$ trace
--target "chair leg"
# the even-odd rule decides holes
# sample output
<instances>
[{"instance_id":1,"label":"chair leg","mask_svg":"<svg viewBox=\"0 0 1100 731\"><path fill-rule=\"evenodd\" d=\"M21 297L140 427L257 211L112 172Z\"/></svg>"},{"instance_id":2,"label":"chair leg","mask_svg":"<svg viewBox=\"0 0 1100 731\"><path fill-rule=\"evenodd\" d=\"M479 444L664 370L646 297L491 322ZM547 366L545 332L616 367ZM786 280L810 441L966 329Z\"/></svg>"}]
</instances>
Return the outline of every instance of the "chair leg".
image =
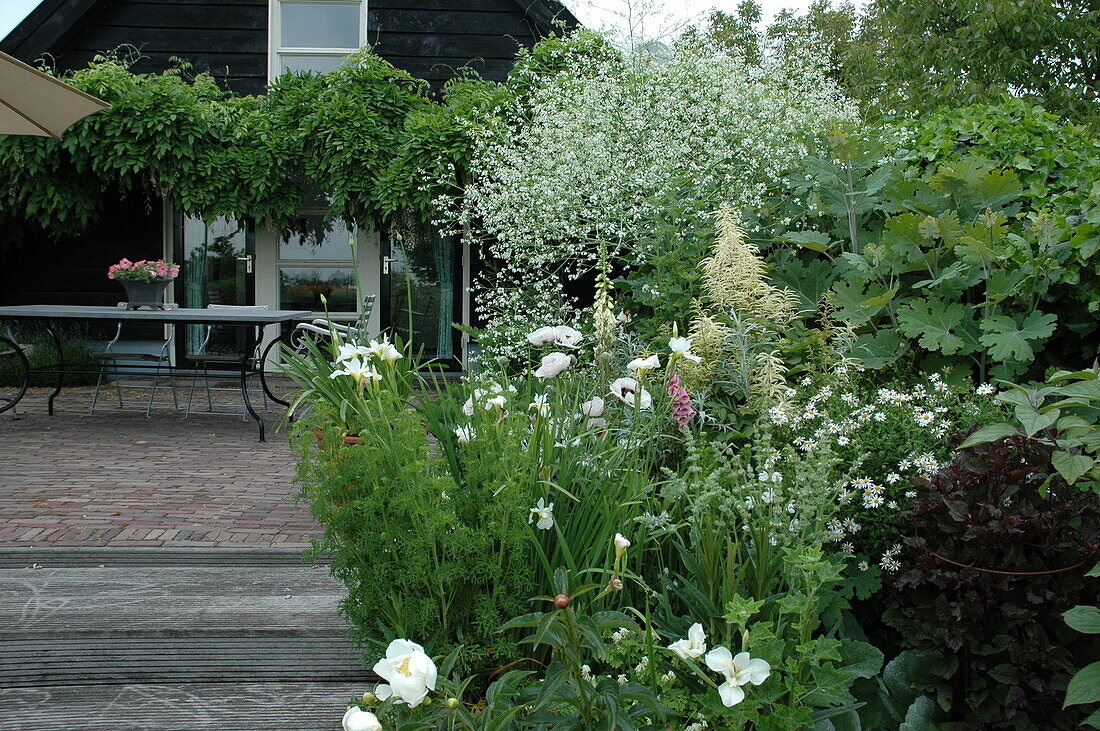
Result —
<instances>
[{"instance_id":1,"label":"chair leg","mask_svg":"<svg viewBox=\"0 0 1100 731\"><path fill-rule=\"evenodd\" d=\"M152 386L151 386L149 398L147 403L146 414L147 419L151 419L151 410L158 387L161 364L159 360L154 371L154 377Z\"/></svg>"},{"instance_id":2,"label":"chair leg","mask_svg":"<svg viewBox=\"0 0 1100 731\"><path fill-rule=\"evenodd\" d=\"M90 416L94 414L94 410L97 404L99 394L103 379L105 367L104 364L101 364L97 380L96 388L93 396L93 400L89 409L87 416Z\"/></svg>"},{"instance_id":3,"label":"chair leg","mask_svg":"<svg viewBox=\"0 0 1100 731\"><path fill-rule=\"evenodd\" d=\"M193 373L192 380L185 413L183 419L188 419L190 415L192 402L198 373L197 366Z\"/></svg>"},{"instance_id":4,"label":"chair leg","mask_svg":"<svg viewBox=\"0 0 1100 731\"><path fill-rule=\"evenodd\" d=\"M118 399L119 409L124 409L124 399L121 386L122 374L117 362L112 360L111 363L111 373L113 374L116 387L116 394Z\"/></svg>"},{"instance_id":5,"label":"chair leg","mask_svg":"<svg viewBox=\"0 0 1100 731\"><path fill-rule=\"evenodd\" d=\"M203 368L204 382L208 404L208 411L213 413L212 394L209 380L210 380L208 365L204 362L202 368Z\"/></svg>"}]
</instances>

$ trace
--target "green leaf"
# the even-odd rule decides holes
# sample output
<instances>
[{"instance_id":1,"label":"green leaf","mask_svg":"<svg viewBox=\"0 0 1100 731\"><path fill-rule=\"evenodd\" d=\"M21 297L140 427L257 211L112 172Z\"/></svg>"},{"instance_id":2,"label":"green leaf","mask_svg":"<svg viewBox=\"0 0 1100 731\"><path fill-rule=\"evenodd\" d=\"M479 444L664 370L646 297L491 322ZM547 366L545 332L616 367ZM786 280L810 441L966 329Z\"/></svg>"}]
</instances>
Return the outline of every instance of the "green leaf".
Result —
<instances>
[{"instance_id":1,"label":"green leaf","mask_svg":"<svg viewBox=\"0 0 1100 731\"><path fill-rule=\"evenodd\" d=\"M897 310L900 329L907 336L918 339L921 346L928 350L940 351L947 355L958 353L963 349L965 342L956 332L966 316L966 311L960 303L947 305L941 302L922 298Z\"/></svg>"},{"instance_id":2,"label":"green leaf","mask_svg":"<svg viewBox=\"0 0 1100 731\"><path fill-rule=\"evenodd\" d=\"M1030 363L1034 358L1033 342L1045 340L1053 333L1058 318L1054 315L1033 311L1020 323L1008 316L994 316L981 321L981 328L984 333L979 341L989 349L990 355L997 360L1002 361L1014 360L1024 363Z\"/></svg>"},{"instance_id":3,"label":"green leaf","mask_svg":"<svg viewBox=\"0 0 1100 731\"><path fill-rule=\"evenodd\" d=\"M1052 455L1051 462L1060 475L1071 485L1090 470L1095 463L1094 459L1086 455L1077 455L1062 451L1058 451Z\"/></svg>"},{"instance_id":4,"label":"green leaf","mask_svg":"<svg viewBox=\"0 0 1100 731\"><path fill-rule=\"evenodd\" d=\"M875 333L865 333L857 338L850 352L853 357L859 359L866 367L876 370L880 369L896 361L906 351L896 331L892 330L881 330Z\"/></svg>"},{"instance_id":5,"label":"green leaf","mask_svg":"<svg viewBox=\"0 0 1100 731\"><path fill-rule=\"evenodd\" d=\"M907 709L904 722L899 727L899 731L935 731L936 726L933 720L936 709L936 704L930 697L921 695Z\"/></svg>"},{"instance_id":6,"label":"green leaf","mask_svg":"<svg viewBox=\"0 0 1100 731\"><path fill-rule=\"evenodd\" d=\"M886 292L876 296L871 297L861 302L860 305L866 307L874 307L878 308L885 307L893 298L899 290L897 287Z\"/></svg>"},{"instance_id":7,"label":"green leaf","mask_svg":"<svg viewBox=\"0 0 1100 731\"><path fill-rule=\"evenodd\" d=\"M817 231L803 231L801 232L787 232L780 236L779 240L798 244L808 249L818 252L826 252L832 243L832 241L828 235Z\"/></svg>"},{"instance_id":8,"label":"green leaf","mask_svg":"<svg viewBox=\"0 0 1100 731\"><path fill-rule=\"evenodd\" d=\"M870 678L878 674L883 665L884 657L882 652L868 643L859 641L847 641L841 648L842 661L836 669L854 678Z\"/></svg>"},{"instance_id":9,"label":"green leaf","mask_svg":"<svg viewBox=\"0 0 1100 731\"><path fill-rule=\"evenodd\" d=\"M1079 632L1087 634L1100 634L1100 609L1096 606L1082 605L1078 605L1062 614L1067 625Z\"/></svg>"},{"instance_id":10,"label":"green leaf","mask_svg":"<svg viewBox=\"0 0 1100 731\"><path fill-rule=\"evenodd\" d=\"M1024 428L1026 435L1030 437L1042 430L1052 426L1057 420L1061 413L1059 409L1055 409L1051 411L1039 412L1029 404L1025 406L1017 406L1014 411L1016 418Z\"/></svg>"},{"instance_id":11,"label":"green leaf","mask_svg":"<svg viewBox=\"0 0 1100 731\"><path fill-rule=\"evenodd\" d=\"M1100 661L1096 661L1078 671L1070 680L1068 686L1063 708L1073 705L1093 703L1100 701Z\"/></svg>"},{"instance_id":12,"label":"green leaf","mask_svg":"<svg viewBox=\"0 0 1100 731\"><path fill-rule=\"evenodd\" d=\"M1018 430L1010 424L1004 423L999 423L992 425L986 426L976 431L960 444L960 449L999 440L999 439L1017 434Z\"/></svg>"}]
</instances>

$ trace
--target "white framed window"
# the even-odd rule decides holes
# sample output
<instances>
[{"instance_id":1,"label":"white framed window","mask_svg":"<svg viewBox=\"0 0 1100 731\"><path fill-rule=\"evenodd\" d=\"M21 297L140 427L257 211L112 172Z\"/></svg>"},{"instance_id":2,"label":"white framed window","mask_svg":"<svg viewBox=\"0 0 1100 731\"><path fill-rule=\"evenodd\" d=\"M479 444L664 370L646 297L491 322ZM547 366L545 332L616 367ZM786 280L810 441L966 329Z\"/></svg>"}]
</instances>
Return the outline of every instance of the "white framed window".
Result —
<instances>
[{"instance_id":1,"label":"white framed window","mask_svg":"<svg viewBox=\"0 0 1100 731\"><path fill-rule=\"evenodd\" d=\"M309 310L320 317L326 308L321 299L322 294L327 302L328 313L336 320L351 320L355 318L366 287L366 268L364 264L364 244L356 234L357 249L354 253L348 243L353 233L341 220L329 218L324 209L304 209L299 211L300 227L304 232L285 234L279 237L275 261L277 309Z\"/></svg>"},{"instance_id":2,"label":"white framed window","mask_svg":"<svg viewBox=\"0 0 1100 731\"><path fill-rule=\"evenodd\" d=\"M334 70L343 64L346 56L357 51L366 44L367 0L269 0L269 82L288 70L325 72Z\"/></svg>"}]
</instances>

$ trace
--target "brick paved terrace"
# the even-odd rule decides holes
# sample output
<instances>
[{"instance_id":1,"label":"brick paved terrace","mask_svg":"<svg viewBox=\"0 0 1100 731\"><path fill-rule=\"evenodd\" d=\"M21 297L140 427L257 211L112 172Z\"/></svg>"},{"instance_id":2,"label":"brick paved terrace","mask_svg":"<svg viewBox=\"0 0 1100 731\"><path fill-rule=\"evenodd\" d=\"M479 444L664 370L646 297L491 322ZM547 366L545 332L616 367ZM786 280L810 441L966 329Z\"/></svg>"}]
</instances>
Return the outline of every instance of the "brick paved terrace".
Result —
<instances>
[{"instance_id":1,"label":"brick paved terrace","mask_svg":"<svg viewBox=\"0 0 1100 731\"><path fill-rule=\"evenodd\" d=\"M121 413L99 412L86 416L93 388L68 387L55 402L56 416L47 416L46 399L51 389L34 388L18 406L18 421L8 411L0 415L0 547L28 546L197 547L306 547L309 534L319 531L305 504L295 501L293 460L285 431L275 431L282 409L273 403L265 418L269 440L259 443L255 422L237 417L194 414L187 420L171 407L154 407L151 420L143 412ZM239 408L240 393L218 393L221 409ZM113 389L103 389L99 404L116 407ZM135 409L141 392L126 393ZM187 386L182 386L179 394L186 398Z\"/></svg>"}]
</instances>

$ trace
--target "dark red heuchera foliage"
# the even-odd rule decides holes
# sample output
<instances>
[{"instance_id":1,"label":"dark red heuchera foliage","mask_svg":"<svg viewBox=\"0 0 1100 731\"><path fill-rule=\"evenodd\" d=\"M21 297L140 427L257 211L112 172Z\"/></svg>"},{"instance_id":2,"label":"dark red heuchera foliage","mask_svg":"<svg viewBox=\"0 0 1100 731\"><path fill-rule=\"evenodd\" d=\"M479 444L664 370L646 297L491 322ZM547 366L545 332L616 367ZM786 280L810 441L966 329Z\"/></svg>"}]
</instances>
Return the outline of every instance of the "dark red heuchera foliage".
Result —
<instances>
[{"instance_id":1,"label":"dark red heuchera foliage","mask_svg":"<svg viewBox=\"0 0 1100 731\"><path fill-rule=\"evenodd\" d=\"M1073 728L1084 718L1080 711L1061 709L1066 684L1073 671L1100 656L1095 636L1084 636L1067 629L1060 614L1076 604L1095 604L1096 583L1083 576L1099 558L1097 497L1069 487L1050 465L1051 448L1020 436L964 450L932 479L920 485L913 511L909 513L904 568L894 579L884 619L900 633L904 645L923 654L929 670L943 678L922 690L932 693L951 720L962 722L966 728ZM1044 497L1040 489L1053 473Z\"/></svg>"}]
</instances>

